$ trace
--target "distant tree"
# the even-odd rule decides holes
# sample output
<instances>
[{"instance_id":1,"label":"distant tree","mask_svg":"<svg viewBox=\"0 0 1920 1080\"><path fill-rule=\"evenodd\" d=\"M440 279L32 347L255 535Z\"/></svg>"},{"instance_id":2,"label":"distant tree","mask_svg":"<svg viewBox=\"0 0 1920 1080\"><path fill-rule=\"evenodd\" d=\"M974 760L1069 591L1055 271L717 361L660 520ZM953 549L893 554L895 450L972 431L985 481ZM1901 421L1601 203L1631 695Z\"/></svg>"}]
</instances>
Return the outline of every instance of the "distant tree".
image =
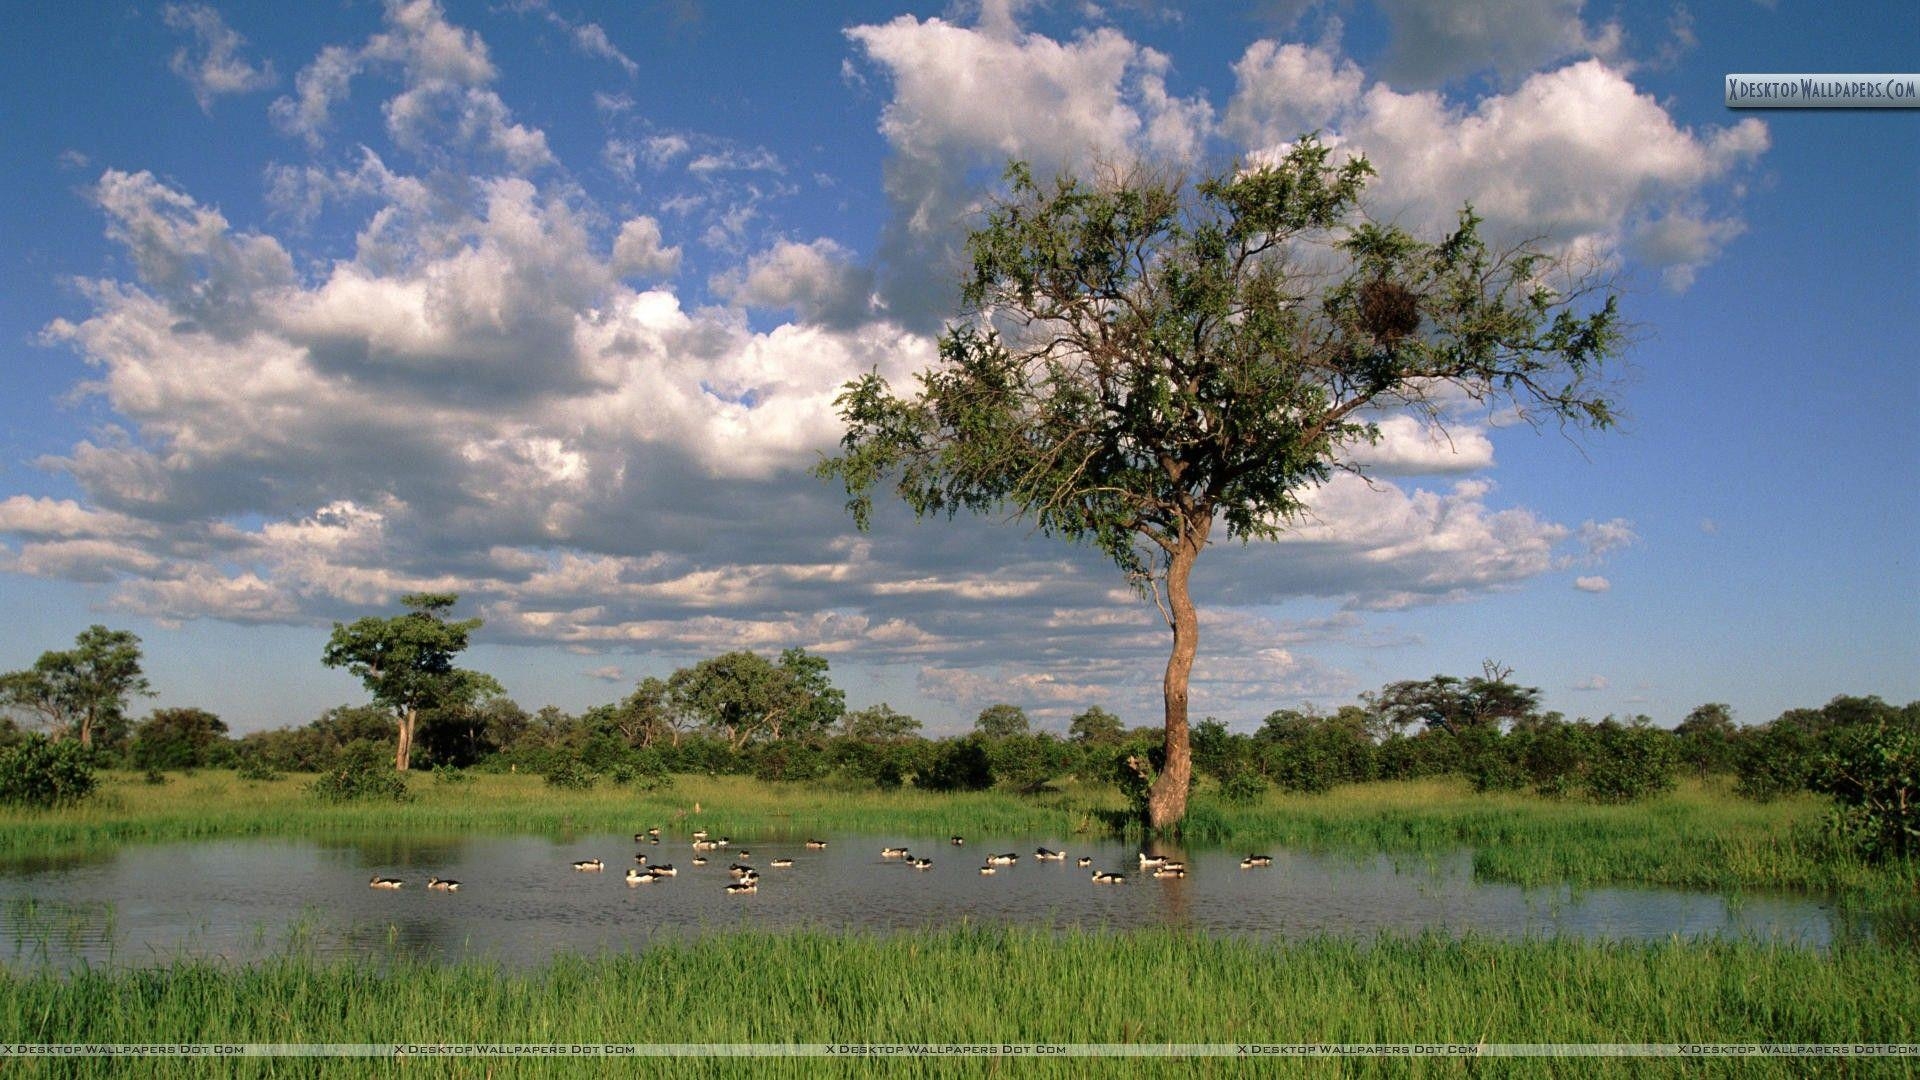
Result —
<instances>
[{"instance_id":1,"label":"distant tree","mask_svg":"<svg viewBox=\"0 0 1920 1080\"><path fill-rule=\"evenodd\" d=\"M204 767L212 762L228 731L227 725L216 715L203 709L187 707L156 709L133 730L132 757L135 766L144 769L179 769Z\"/></svg>"},{"instance_id":2,"label":"distant tree","mask_svg":"<svg viewBox=\"0 0 1920 1080\"><path fill-rule=\"evenodd\" d=\"M1023 708L1011 704L1002 703L989 706L977 716L973 731L987 738L1002 738L1030 733L1031 723Z\"/></svg>"},{"instance_id":3,"label":"distant tree","mask_svg":"<svg viewBox=\"0 0 1920 1080\"><path fill-rule=\"evenodd\" d=\"M849 738L869 742L890 742L912 737L922 730L921 722L908 715L897 712L883 702L865 709L846 713L843 720L842 731Z\"/></svg>"},{"instance_id":4,"label":"distant tree","mask_svg":"<svg viewBox=\"0 0 1920 1080\"><path fill-rule=\"evenodd\" d=\"M992 786L994 780L991 756L984 736L975 734L942 743L918 781L920 785L932 790L953 791L983 790Z\"/></svg>"},{"instance_id":5,"label":"distant tree","mask_svg":"<svg viewBox=\"0 0 1920 1080\"><path fill-rule=\"evenodd\" d=\"M1370 708L1389 725L1398 728L1422 726L1443 730L1456 735L1475 728L1497 731L1503 723L1518 722L1537 713L1541 690L1518 686L1510 681L1511 670L1489 660L1483 667L1483 675L1464 679L1443 675L1394 683L1367 697Z\"/></svg>"},{"instance_id":6,"label":"distant tree","mask_svg":"<svg viewBox=\"0 0 1920 1080\"><path fill-rule=\"evenodd\" d=\"M1671 790L1674 786L1673 772L1679 760L1676 741L1671 732L1654 726L1646 716L1633 716L1625 724L1608 717L1595 726L1585 784L1589 797L1599 802L1628 802L1647 798Z\"/></svg>"},{"instance_id":7,"label":"distant tree","mask_svg":"<svg viewBox=\"0 0 1920 1080\"><path fill-rule=\"evenodd\" d=\"M774 738L780 738L784 734L789 737L808 738L825 733L840 722L845 712L845 693L833 684L829 675L829 663L826 658L796 647L783 650L778 664L793 680L801 696L802 702L792 720L784 725L775 725Z\"/></svg>"},{"instance_id":8,"label":"distant tree","mask_svg":"<svg viewBox=\"0 0 1920 1080\"><path fill-rule=\"evenodd\" d=\"M827 662L800 649L788 649L777 664L751 651L730 652L676 671L666 682L673 707L687 714L737 752L754 739L778 740L785 735L810 735L838 721L844 706L844 695L827 680Z\"/></svg>"},{"instance_id":9,"label":"distant tree","mask_svg":"<svg viewBox=\"0 0 1920 1080\"><path fill-rule=\"evenodd\" d=\"M72 736L84 747L93 747L97 735L124 736L126 724L125 706L129 695L153 696L150 686L141 669L140 639L131 632L111 630L97 623L77 635L73 650L44 652L31 668L0 676L0 706L32 717L45 726L54 742Z\"/></svg>"},{"instance_id":10,"label":"distant tree","mask_svg":"<svg viewBox=\"0 0 1920 1080\"><path fill-rule=\"evenodd\" d=\"M415 593L400 598L408 613L390 618L367 616L349 625L335 624L322 658L327 667L344 667L360 678L377 703L392 710L399 724L394 766L399 772L409 770L416 724L422 710L468 705L505 691L490 675L454 667L454 659L468 647L470 634L484 624L480 618L451 622L448 617L459 596L448 593Z\"/></svg>"},{"instance_id":11,"label":"distant tree","mask_svg":"<svg viewBox=\"0 0 1920 1080\"><path fill-rule=\"evenodd\" d=\"M1050 535L1096 544L1139 588L1154 595L1174 639L1163 681L1165 744L1146 810L1155 829L1183 817L1191 776L1186 706L1199 629L1189 580L1217 522L1232 539L1274 539L1303 513L1305 493L1354 463L1349 449L1380 437L1373 417L1402 408L1440 425L1448 396L1512 404L1521 414L1603 429L1614 417L1594 377L1620 344L1613 298L1596 303L1579 270L1537 247L1490 248L1469 208L1454 231L1431 242L1364 216L1357 203L1372 166L1356 155L1336 165L1329 146L1304 136L1279 161L1238 163L1194 184L1136 167L1088 183L1066 175L1045 185L1021 162L1008 168L1011 190L970 237L962 316L940 340L939 360L913 396L897 397L876 372L850 385L837 402L847 426L842 453L819 470L844 482L857 525L867 525L872 488L895 476L899 493L918 515L1011 510Z\"/></svg>"},{"instance_id":12,"label":"distant tree","mask_svg":"<svg viewBox=\"0 0 1920 1080\"><path fill-rule=\"evenodd\" d=\"M1694 708L1675 728L1681 758L1697 775L1703 776L1732 769L1737 732L1731 707L1723 703L1707 703Z\"/></svg>"},{"instance_id":13,"label":"distant tree","mask_svg":"<svg viewBox=\"0 0 1920 1080\"><path fill-rule=\"evenodd\" d=\"M660 740L667 740L677 746L681 734L672 705L670 688L664 679L648 676L619 704L618 721L620 730L630 743L642 747L650 747Z\"/></svg>"},{"instance_id":14,"label":"distant tree","mask_svg":"<svg viewBox=\"0 0 1920 1080\"><path fill-rule=\"evenodd\" d=\"M1068 730L1069 737L1072 741L1086 745L1104 745L1117 743L1124 738L1124 726L1119 718L1098 705L1089 708L1072 718Z\"/></svg>"},{"instance_id":15,"label":"distant tree","mask_svg":"<svg viewBox=\"0 0 1920 1080\"><path fill-rule=\"evenodd\" d=\"M1243 745L1244 739L1233 735L1226 724L1210 716L1193 726L1191 737L1192 750L1195 767L1201 774L1224 780L1245 764L1246 754Z\"/></svg>"}]
</instances>

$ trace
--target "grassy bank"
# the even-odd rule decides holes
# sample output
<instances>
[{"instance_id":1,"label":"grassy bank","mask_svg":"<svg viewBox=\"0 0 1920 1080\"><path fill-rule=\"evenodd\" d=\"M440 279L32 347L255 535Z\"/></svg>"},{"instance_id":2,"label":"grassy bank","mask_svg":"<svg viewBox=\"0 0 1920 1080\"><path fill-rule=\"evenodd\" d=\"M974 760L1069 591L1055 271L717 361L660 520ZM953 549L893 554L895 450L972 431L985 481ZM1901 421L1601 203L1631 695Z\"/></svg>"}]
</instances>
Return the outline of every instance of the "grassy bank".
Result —
<instances>
[{"instance_id":1,"label":"grassy bank","mask_svg":"<svg viewBox=\"0 0 1920 1080\"><path fill-rule=\"evenodd\" d=\"M654 824L679 832L699 824L730 835L884 833L909 836L1084 835L1108 832L1121 804L1112 789L1072 787L1030 796L1005 792L951 793L768 783L741 777L680 776L665 790L646 793L605 784L584 792L561 792L528 775L476 775L468 783L448 784L418 775L410 803L324 804L304 790L310 777L248 782L227 771L209 770L153 786L133 774L112 774L100 795L80 806L54 812L0 812L0 856L19 856L134 842L286 835L335 838L396 834L628 832ZM1825 804L1808 796L1758 805L1712 783L1688 782L1670 796L1614 807L1516 794L1478 794L1456 780L1429 780L1348 786L1322 795L1271 794L1251 806L1219 806L1200 800L1190 821L1197 839L1240 846L1419 853L1475 848L1476 872L1486 879L1520 883L1641 883L1714 890L1803 889L1837 893L1857 908L1915 923L1920 873L1913 864L1877 869L1834 854L1818 837Z\"/></svg>"},{"instance_id":2,"label":"grassy bank","mask_svg":"<svg viewBox=\"0 0 1920 1080\"><path fill-rule=\"evenodd\" d=\"M1007 1042L1646 1042L1693 1041L1913 1042L1920 990L1907 958L1876 948L1824 954L1750 943L1620 944L1385 938L1369 943L1326 940L1270 945L1167 931L1109 934L964 927L923 935L732 934L654 946L644 955L562 961L530 973L479 966L369 968L292 958L246 968L207 966L0 978L0 1030L22 1041L445 1042ZM1801 1075L1805 1062L1741 1062L1741 1075ZM1502 1072L1564 1075L1569 1062L1501 1062ZM813 1075L830 1061L760 1062L796 1075ZM1231 1073L1244 1063L1212 1058L1191 1063L1197 1071ZM1703 1062L1639 1062L1658 1072L1701 1071ZM653 1071L684 1076L700 1062L653 1062ZM1042 1074L1085 1075L1090 1063L1065 1061ZM254 1065L302 1073L314 1062Z\"/></svg>"}]
</instances>

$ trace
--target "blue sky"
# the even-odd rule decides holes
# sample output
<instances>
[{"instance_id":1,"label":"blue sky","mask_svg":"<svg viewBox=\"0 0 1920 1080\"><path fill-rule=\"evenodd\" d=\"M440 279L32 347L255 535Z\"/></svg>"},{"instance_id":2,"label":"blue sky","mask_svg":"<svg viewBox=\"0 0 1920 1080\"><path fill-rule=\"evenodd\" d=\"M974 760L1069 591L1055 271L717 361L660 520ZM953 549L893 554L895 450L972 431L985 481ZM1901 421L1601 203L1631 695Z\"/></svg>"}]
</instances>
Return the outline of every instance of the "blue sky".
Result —
<instances>
[{"instance_id":1,"label":"blue sky","mask_svg":"<svg viewBox=\"0 0 1920 1080\"><path fill-rule=\"evenodd\" d=\"M830 402L840 382L870 368L909 378L954 307L955 245L1009 155L1051 170L1138 157L1198 168L1277 147L1310 128L1378 166L1368 212L1423 228L1472 200L1497 234L1543 236L1615 273L1637 333L1625 373L1623 430L1573 439L1459 411L1450 446L1391 422L1369 486L1344 479L1315 495L1316 522L1285 541L1210 551L1195 576L1204 620L1194 708L1247 728L1277 706L1338 705L1386 682L1502 662L1568 715L1646 713L1669 725L1702 701L1728 701L1750 723L1845 692L1920 698L1920 571L1915 570L1920 111L1728 111L1720 84L1726 72L1910 72L1920 8L1853 4L1844 16L1793 5L1288 0L1244 9L1141 3L746 5L414 2L10 4L0 14L5 190L0 302L0 670L22 667L95 621L140 633L161 704L212 707L239 730L302 722L361 691L318 660L331 621L390 610L412 589L451 589L488 622L472 655L524 705L576 708L621 697L635 680L729 648L824 651L856 706L884 699L947 731L998 699L1019 702L1056 729L1087 704L1153 723L1167 633L1097 557L996 521L918 522L890 509L861 537L808 468L838 437Z\"/></svg>"}]
</instances>

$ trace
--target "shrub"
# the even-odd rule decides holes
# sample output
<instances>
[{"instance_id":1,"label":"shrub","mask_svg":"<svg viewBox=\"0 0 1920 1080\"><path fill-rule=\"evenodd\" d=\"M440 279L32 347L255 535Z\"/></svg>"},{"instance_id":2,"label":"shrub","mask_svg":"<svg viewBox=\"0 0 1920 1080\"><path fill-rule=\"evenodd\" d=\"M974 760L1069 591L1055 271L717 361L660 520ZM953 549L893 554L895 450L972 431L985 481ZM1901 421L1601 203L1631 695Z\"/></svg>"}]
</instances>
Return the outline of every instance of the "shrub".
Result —
<instances>
[{"instance_id":1,"label":"shrub","mask_svg":"<svg viewBox=\"0 0 1920 1080\"><path fill-rule=\"evenodd\" d=\"M1375 747L1357 718L1348 716L1322 717L1309 713L1282 711L1269 716L1254 741L1262 769L1268 778L1287 791L1323 792L1340 783L1365 782L1375 775Z\"/></svg>"},{"instance_id":2,"label":"shrub","mask_svg":"<svg viewBox=\"0 0 1920 1080\"><path fill-rule=\"evenodd\" d=\"M943 745L928 771L919 778L921 786L941 791L982 790L992 786L993 780L991 762L982 738L978 736L968 736Z\"/></svg>"},{"instance_id":3,"label":"shrub","mask_svg":"<svg viewBox=\"0 0 1920 1080\"><path fill-rule=\"evenodd\" d=\"M791 780L796 781L813 780L825 775L828 765L826 756L820 749L808 743L788 740L761 745L754 753L753 775L759 779L769 781Z\"/></svg>"},{"instance_id":4,"label":"shrub","mask_svg":"<svg viewBox=\"0 0 1920 1080\"><path fill-rule=\"evenodd\" d=\"M447 786L455 786L468 784L472 783L472 776L463 768L448 764L443 764L432 769L432 774L436 784Z\"/></svg>"},{"instance_id":5,"label":"shrub","mask_svg":"<svg viewBox=\"0 0 1920 1080\"><path fill-rule=\"evenodd\" d=\"M1833 796L1838 805L1832 827L1852 851L1868 861L1882 862L1920 853L1920 728L1911 724L1885 723L1855 726L1832 732L1827 749L1820 755L1813 779L1814 789Z\"/></svg>"},{"instance_id":6,"label":"shrub","mask_svg":"<svg viewBox=\"0 0 1920 1080\"><path fill-rule=\"evenodd\" d=\"M1665 730L1648 725L1603 722L1593 729L1591 756L1588 763L1585 786L1589 797L1596 801L1615 803L1635 801L1670 791L1676 786L1674 774L1679 761L1678 749L1672 735Z\"/></svg>"},{"instance_id":7,"label":"shrub","mask_svg":"<svg viewBox=\"0 0 1920 1080\"><path fill-rule=\"evenodd\" d=\"M583 791L593 788L599 776L577 759L567 758L550 765L545 773L545 781L549 786L559 790L572 790Z\"/></svg>"},{"instance_id":8,"label":"shrub","mask_svg":"<svg viewBox=\"0 0 1920 1080\"><path fill-rule=\"evenodd\" d=\"M1375 750L1377 773L1380 779L1409 780L1445 774L1460 769L1460 758L1457 740L1445 733L1423 731L1416 735L1408 736L1396 733L1389 736Z\"/></svg>"},{"instance_id":9,"label":"shrub","mask_svg":"<svg viewBox=\"0 0 1920 1080\"><path fill-rule=\"evenodd\" d=\"M38 808L50 808L79 802L92 793L97 785L93 764L87 749L70 740L56 742L37 734L29 734L21 741L0 750L0 804Z\"/></svg>"},{"instance_id":10,"label":"shrub","mask_svg":"<svg viewBox=\"0 0 1920 1080\"><path fill-rule=\"evenodd\" d=\"M1802 726L1784 718L1743 733L1735 751L1736 791L1743 796L1761 801L1767 801L1806 790L1813 771L1815 746L1813 738Z\"/></svg>"},{"instance_id":11,"label":"shrub","mask_svg":"<svg viewBox=\"0 0 1920 1080\"><path fill-rule=\"evenodd\" d=\"M239 759L236 768L236 774L241 779L251 781L271 781L281 779L284 775L277 772L261 757L249 755Z\"/></svg>"},{"instance_id":12,"label":"shrub","mask_svg":"<svg viewBox=\"0 0 1920 1080\"><path fill-rule=\"evenodd\" d=\"M1474 753L1466 762L1463 771L1475 791L1482 793L1520 790L1527 786L1528 778L1525 770L1502 745L1495 743Z\"/></svg>"},{"instance_id":13,"label":"shrub","mask_svg":"<svg viewBox=\"0 0 1920 1080\"><path fill-rule=\"evenodd\" d=\"M169 779L163 772L156 768L147 768L142 777L144 783L154 786L161 786L168 783Z\"/></svg>"},{"instance_id":14,"label":"shrub","mask_svg":"<svg viewBox=\"0 0 1920 1080\"><path fill-rule=\"evenodd\" d=\"M323 801L336 803L365 800L407 801L410 797L405 779L394 767L391 749L366 740L355 740L342 749L332 766L309 786L313 794Z\"/></svg>"},{"instance_id":15,"label":"shrub","mask_svg":"<svg viewBox=\"0 0 1920 1080\"><path fill-rule=\"evenodd\" d=\"M1220 793L1221 798L1230 803L1245 805L1258 801L1266 792L1268 785L1264 778L1256 771L1251 768L1241 768L1231 772L1221 780Z\"/></svg>"},{"instance_id":16,"label":"shrub","mask_svg":"<svg viewBox=\"0 0 1920 1080\"><path fill-rule=\"evenodd\" d=\"M1570 724L1557 722L1509 735L1519 743L1518 760L1535 792L1543 796L1558 797L1570 795L1584 787L1588 780L1588 770L1593 749L1593 729L1583 724Z\"/></svg>"}]
</instances>

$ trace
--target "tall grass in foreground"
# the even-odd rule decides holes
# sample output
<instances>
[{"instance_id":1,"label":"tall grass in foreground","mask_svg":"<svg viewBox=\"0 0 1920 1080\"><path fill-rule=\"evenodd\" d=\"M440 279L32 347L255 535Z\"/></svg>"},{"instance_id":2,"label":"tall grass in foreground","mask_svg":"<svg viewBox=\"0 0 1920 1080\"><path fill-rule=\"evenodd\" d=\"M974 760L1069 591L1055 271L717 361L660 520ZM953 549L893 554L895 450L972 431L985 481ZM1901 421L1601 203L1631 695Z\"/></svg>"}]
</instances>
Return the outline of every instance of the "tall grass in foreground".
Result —
<instances>
[{"instance_id":1,"label":"tall grass in foreground","mask_svg":"<svg viewBox=\"0 0 1920 1080\"><path fill-rule=\"evenodd\" d=\"M0 1033L20 1041L443 1042L1175 1042L1914 1042L1920 986L1907 959L1882 949L1846 949L1827 954L1747 942L1623 944L1562 940L1509 943L1435 936L1265 944L1170 931L1087 933L964 926L921 935L729 934L653 945L643 954L560 960L539 971L398 964L382 969L292 957L240 969L188 962L164 969L0 976ZM738 1069L739 1062L680 1060L640 1064L654 1075ZM1806 1063L1782 1059L1740 1064L1741 1074L1801 1075ZM1500 1062L1502 1073L1562 1074L1576 1062ZM1041 1075L1077 1075L1119 1062L1062 1061L1038 1066ZM799 1076L830 1070L829 1060L793 1060L757 1066ZM281 1075L313 1070L314 1062L255 1061L243 1069ZM1211 1058L1186 1063L1203 1074L1250 1071L1248 1063ZM1662 1073L1702 1070L1703 1062L1609 1062ZM108 1072L112 1062L68 1063L75 1076ZM207 1067L188 1062L158 1066L183 1074ZM906 1071L929 1072L952 1063L920 1062ZM1463 1064L1431 1061L1429 1069L1459 1071ZM476 1076L490 1065L476 1059L463 1066Z\"/></svg>"}]
</instances>

